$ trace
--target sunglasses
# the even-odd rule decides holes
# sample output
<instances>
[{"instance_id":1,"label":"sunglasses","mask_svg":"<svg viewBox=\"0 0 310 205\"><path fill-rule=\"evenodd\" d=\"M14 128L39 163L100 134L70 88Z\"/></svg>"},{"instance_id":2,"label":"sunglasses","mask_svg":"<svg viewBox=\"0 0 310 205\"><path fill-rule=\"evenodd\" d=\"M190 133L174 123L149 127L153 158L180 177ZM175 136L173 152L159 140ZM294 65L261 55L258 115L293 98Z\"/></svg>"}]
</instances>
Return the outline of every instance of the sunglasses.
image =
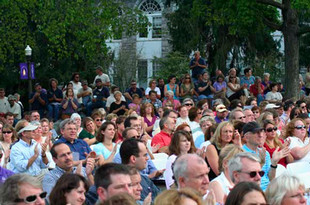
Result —
<instances>
[{"instance_id":1,"label":"sunglasses","mask_svg":"<svg viewBox=\"0 0 310 205\"><path fill-rule=\"evenodd\" d=\"M96 121L104 121L101 119L96 119Z\"/></svg>"},{"instance_id":2,"label":"sunglasses","mask_svg":"<svg viewBox=\"0 0 310 205\"><path fill-rule=\"evenodd\" d=\"M253 177L257 176L258 173L261 178L265 173L264 171L259 171L245 172L240 171L241 173L245 173L248 174L251 178L255 178Z\"/></svg>"},{"instance_id":3,"label":"sunglasses","mask_svg":"<svg viewBox=\"0 0 310 205\"><path fill-rule=\"evenodd\" d=\"M193 106L193 104L185 104L185 106Z\"/></svg>"},{"instance_id":4,"label":"sunglasses","mask_svg":"<svg viewBox=\"0 0 310 205\"><path fill-rule=\"evenodd\" d=\"M27 197L23 199L19 199L19 198L15 200L16 203L20 202L31 203L35 202L38 198L39 196L41 199L45 199L47 195L47 192L43 192L38 195L33 195L27 196Z\"/></svg>"},{"instance_id":5,"label":"sunglasses","mask_svg":"<svg viewBox=\"0 0 310 205\"><path fill-rule=\"evenodd\" d=\"M294 127L296 128L294 129L300 130L301 129L305 129L307 127L303 125L299 125Z\"/></svg>"},{"instance_id":6,"label":"sunglasses","mask_svg":"<svg viewBox=\"0 0 310 205\"><path fill-rule=\"evenodd\" d=\"M268 128L264 130L267 132L277 131L278 128L276 127L272 127L274 128Z\"/></svg>"},{"instance_id":7,"label":"sunglasses","mask_svg":"<svg viewBox=\"0 0 310 205\"><path fill-rule=\"evenodd\" d=\"M13 132L11 131L4 131L1 133L6 134L11 134Z\"/></svg>"}]
</instances>

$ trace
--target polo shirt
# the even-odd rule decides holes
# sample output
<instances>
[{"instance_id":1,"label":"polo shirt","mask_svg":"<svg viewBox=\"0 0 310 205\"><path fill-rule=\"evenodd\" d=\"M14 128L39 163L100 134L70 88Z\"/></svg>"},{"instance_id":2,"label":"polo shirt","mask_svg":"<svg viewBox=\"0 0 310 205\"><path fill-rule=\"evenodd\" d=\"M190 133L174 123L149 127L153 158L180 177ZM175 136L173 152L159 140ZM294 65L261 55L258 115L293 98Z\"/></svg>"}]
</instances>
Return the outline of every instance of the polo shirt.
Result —
<instances>
[{"instance_id":1,"label":"polo shirt","mask_svg":"<svg viewBox=\"0 0 310 205\"><path fill-rule=\"evenodd\" d=\"M255 84L254 84L250 86L250 91L256 98L258 94L261 94L263 97L264 93L262 92L263 93L258 93L258 89L257 89ZM261 90L263 91L264 89L264 87L261 83Z\"/></svg>"},{"instance_id":2,"label":"polo shirt","mask_svg":"<svg viewBox=\"0 0 310 205\"><path fill-rule=\"evenodd\" d=\"M250 76L248 79L246 76L244 76L241 78L240 85L243 86L244 84L248 84L247 85L248 90L253 83L254 85L255 79L255 77L254 76Z\"/></svg>"},{"instance_id":3,"label":"polo shirt","mask_svg":"<svg viewBox=\"0 0 310 205\"><path fill-rule=\"evenodd\" d=\"M82 160L86 159L85 153L90 153L92 151L87 143L83 140L79 139L75 139L72 143L68 141L63 137L63 136L55 142L55 144L62 143L64 143L69 146L70 150L74 153L78 153L79 155L79 160Z\"/></svg>"},{"instance_id":4,"label":"polo shirt","mask_svg":"<svg viewBox=\"0 0 310 205\"><path fill-rule=\"evenodd\" d=\"M266 152L265 161L265 163L262 168L262 169L265 173L261 179L261 184L260 186L263 191L265 191L266 190L268 185L269 185L270 180L268 174L270 170L271 163L271 159L270 155L267 150ZM259 148L255 151L254 151L249 148L248 148L246 144L244 144L242 148L243 148L244 151L257 155L259 158L259 152L260 148Z\"/></svg>"},{"instance_id":5,"label":"polo shirt","mask_svg":"<svg viewBox=\"0 0 310 205\"><path fill-rule=\"evenodd\" d=\"M153 137L151 144L151 146L154 146L159 144L161 146L158 148L161 148L165 146L169 146L171 141L171 135L163 131L161 131Z\"/></svg>"}]
</instances>

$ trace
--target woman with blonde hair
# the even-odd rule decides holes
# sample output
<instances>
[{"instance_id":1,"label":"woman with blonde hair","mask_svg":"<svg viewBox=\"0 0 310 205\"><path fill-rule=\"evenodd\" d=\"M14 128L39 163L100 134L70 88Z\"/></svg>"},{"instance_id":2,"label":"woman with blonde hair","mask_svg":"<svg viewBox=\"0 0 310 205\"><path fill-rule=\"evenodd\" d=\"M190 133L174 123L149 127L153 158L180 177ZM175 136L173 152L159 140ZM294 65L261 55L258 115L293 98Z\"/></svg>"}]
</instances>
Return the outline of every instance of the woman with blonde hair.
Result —
<instances>
[{"instance_id":1,"label":"woman with blonde hair","mask_svg":"<svg viewBox=\"0 0 310 205\"><path fill-rule=\"evenodd\" d=\"M229 144L222 149L219 156L219 171L222 173L214 179L212 181L209 185L210 190L212 190L215 194L216 202L220 204L224 204L224 196L229 194L230 190L234 187L234 184L231 179L229 175L228 164L229 160L237 154L243 152L244 152L242 148L233 144Z\"/></svg>"},{"instance_id":2,"label":"woman with blonde hair","mask_svg":"<svg viewBox=\"0 0 310 205\"><path fill-rule=\"evenodd\" d=\"M2 135L0 135L0 151L2 150L4 154L4 163L2 167L6 168L7 163L8 165L10 154L10 147L16 140L17 139L15 130L14 129L12 126L8 124L4 124L2 128Z\"/></svg>"},{"instance_id":3,"label":"woman with blonde hair","mask_svg":"<svg viewBox=\"0 0 310 205\"><path fill-rule=\"evenodd\" d=\"M269 120L264 120L263 123L263 127L265 131L266 136L266 140L263 146L266 148L266 152L267 150L272 158L272 156L275 150L279 149L280 150L284 148L284 146L287 146L287 143L284 143L284 140L278 137L277 130L278 128L276 127L274 122ZM287 164L293 162L294 160L294 159L290 153L286 158L283 158L279 160L278 164L282 164L285 168Z\"/></svg>"},{"instance_id":4,"label":"woman with blonde hair","mask_svg":"<svg viewBox=\"0 0 310 205\"><path fill-rule=\"evenodd\" d=\"M302 182L298 177L286 174L284 174L272 180L269 185L265 193L267 199L267 203L271 205L297 205L295 204L305 205L307 204L307 200L304 196L305 192L305 186Z\"/></svg>"},{"instance_id":5,"label":"woman with blonde hair","mask_svg":"<svg viewBox=\"0 0 310 205\"><path fill-rule=\"evenodd\" d=\"M241 147L242 146L241 144L240 135L237 131L235 134L235 130L233 126L230 122L221 122L218 126L213 136L210 141L211 141L211 145L209 145L207 150L206 153L206 161L207 163L210 167L209 179L211 180L218 176L220 174L219 169L218 161L219 159L219 154L221 150L222 149L227 145L234 142L236 144Z\"/></svg>"},{"instance_id":6,"label":"woman with blonde hair","mask_svg":"<svg viewBox=\"0 0 310 205\"><path fill-rule=\"evenodd\" d=\"M301 118L294 118L294 119L290 121L287 125L284 138L290 142L289 149L290 147L290 152L296 162L310 162L310 146L309 139L307 136L307 132L306 128L305 123Z\"/></svg>"},{"instance_id":7,"label":"woman with blonde hair","mask_svg":"<svg viewBox=\"0 0 310 205\"><path fill-rule=\"evenodd\" d=\"M163 192L157 196L154 202L154 205L189 205L187 204L196 205L203 205L201 197L193 190L188 188L183 188L185 189L174 190L176 189L167 190Z\"/></svg>"}]
</instances>

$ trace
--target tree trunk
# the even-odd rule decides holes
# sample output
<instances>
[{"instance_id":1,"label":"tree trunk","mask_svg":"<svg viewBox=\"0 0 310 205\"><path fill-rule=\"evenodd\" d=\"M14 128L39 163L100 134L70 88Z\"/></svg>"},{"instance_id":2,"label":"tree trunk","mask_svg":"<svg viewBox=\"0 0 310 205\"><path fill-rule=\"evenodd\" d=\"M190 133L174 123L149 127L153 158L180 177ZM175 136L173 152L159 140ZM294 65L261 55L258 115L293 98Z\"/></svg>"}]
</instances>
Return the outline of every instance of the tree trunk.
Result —
<instances>
[{"instance_id":1,"label":"tree trunk","mask_svg":"<svg viewBox=\"0 0 310 205\"><path fill-rule=\"evenodd\" d=\"M284 22L283 26L283 30L282 30L284 38L285 56L285 81L284 83L286 91L285 93L285 97L290 98L297 97L300 90L299 83L299 41L298 32L299 28L298 23L298 18L297 11L291 7L290 0L285 0L284 3L285 7L282 11L283 21Z\"/></svg>"}]
</instances>

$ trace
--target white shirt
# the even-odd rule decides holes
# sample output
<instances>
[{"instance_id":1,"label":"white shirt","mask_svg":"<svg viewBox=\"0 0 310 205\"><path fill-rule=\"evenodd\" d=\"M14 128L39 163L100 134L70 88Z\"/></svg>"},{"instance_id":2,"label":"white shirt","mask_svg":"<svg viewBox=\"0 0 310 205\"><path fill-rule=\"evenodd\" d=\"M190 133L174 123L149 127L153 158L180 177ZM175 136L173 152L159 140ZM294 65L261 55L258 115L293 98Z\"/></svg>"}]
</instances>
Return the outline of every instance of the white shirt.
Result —
<instances>
[{"instance_id":1,"label":"white shirt","mask_svg":"<svg viewBox=\"0 0 310 205\"><path fill-rule=\"evenodd\" d=\"M300 147L300 148L305 146L309 144L309 139L307 136L304 142L300 139L298 137L292 136L294 137L288 137L289 140L290 138L290 142L289 149L292 149L296 147ZM310 152L308 152L304 157L298 160L293 161L295 162L310 162Z\"/></svg>"},{"instance_id":2,"label":"white shirt","mask_svg":"<svg viewBox=\"0 0 310 205\"><path fill-rule=\"evenodd\" d=\"M158 87L155 87L154 91L158 94L156 95L161 95L161 91L160 90ZM148 86L147 89L145 91L145 95L149 95L149 93L151 90L150 86L149 88Z\"/></svg>"},{"instance_id":3,"label":"white shirt","mask_svg":"<svg viewBox=\"0 0 310 205\"><path fill-rule=\"evenodd\" d=\"M274 93L270 91L270 92L267 93L265 97L266 100L278 101L282 101L283 97L282 97L281 93L277 92Z\"/></svg>"},{"instance_id":4,"label":"white shirt","mask_svg":"<svg viewBox=\"0 0 310 205\"><path fill-rule=\"evenodd\" d=\"M13 107L12 108L9 104L7 107L7 111L13 113L13 114L18 116L14 117L19 120L21 119L21 108L19 104L15 102L14 103Z\"/></svg>"},{"instance_id":5,"label":"white shirt","mask_svg":"<svg viewBox=\"0 0 310 205\"><path fill-rule=\"evenodd\" d=\"M109 108L112 103L116 101L114 95L115 94L111 94L107 99L106 103L106 107L108 107ZM127 102L126 101L123 95L121 97L121 101Z\"/></svg>"},{"instance_id":6,"label":"white shirt","mask_svg":"<svg viewBox=\"0 0 310 205\"><path fill-rule=\"evenodd\" d=\"M228 180L225 175L223 171L220 175L213 179L211 183L214 182L218 182L220 185L225 195L228 195L230 191L230 189L234 188L233 187Z\"/></svg>"},{"instance_id":7,"label":"white shirt","mask_svg":"<svg viewBox=\"0 0 310 205\"><path fill-rule=\"evenodd\" d=\"M102 73L102 75L97 75L94 80L93 84L95 85L96 83L95 84L96 79L100 78L102 82L102 83L106 84L104 83L110 82L109 76L106 74Z\"/></svg>"},{"instance_id":8,"label":"white shirt","mask_svg":"<svg viewBox=\"0 0 310 205\"><path fill-rule=\"evenodd\" d=\"M169 156L167 160L165 173L164 175L166 187L169 191L170 188L172 184L173 186L174 181L173 176L172 166L175 161L177 157L177 156L173 154L174 155Z\"/></svg>"},{"instance_id":9,"label":"white shirt","mask_svg":"<svg viewBox=\"0 0 310 205\"><path fill-rule=\"evenodd\" d=\"M77 98L77 94L80 89L82 89L82 87L81 82L74 83L76 82L72 81L71 81L73 85L74 97L77 99L78 99L79 104L80 103L82 103L82 98L79 98L79 99Z\"/></svg>"},{"instance_id":10,"label":"white shirt","mask_svg":"<svg viewBox=\"0 0 310 205\"><path fill-rule=\"evenodd\" d=\"M188 117L184 118L186 119L179 117L178 116L176 123L176 127L177 127L182 124L185 123L189 125L190 121Z\"/></svg>"},{"instance_id":11,"label":"white shirt","mask_svg":"<svg viewBox=\"0 0 310 205\"><path fill-rule=\"evenodd\" d=\"M6 113L7 111L7 107L9 103L8 102L7 97L2 98L4 99L0 99L0 113Z\"/></svg>"}]
</instances>

